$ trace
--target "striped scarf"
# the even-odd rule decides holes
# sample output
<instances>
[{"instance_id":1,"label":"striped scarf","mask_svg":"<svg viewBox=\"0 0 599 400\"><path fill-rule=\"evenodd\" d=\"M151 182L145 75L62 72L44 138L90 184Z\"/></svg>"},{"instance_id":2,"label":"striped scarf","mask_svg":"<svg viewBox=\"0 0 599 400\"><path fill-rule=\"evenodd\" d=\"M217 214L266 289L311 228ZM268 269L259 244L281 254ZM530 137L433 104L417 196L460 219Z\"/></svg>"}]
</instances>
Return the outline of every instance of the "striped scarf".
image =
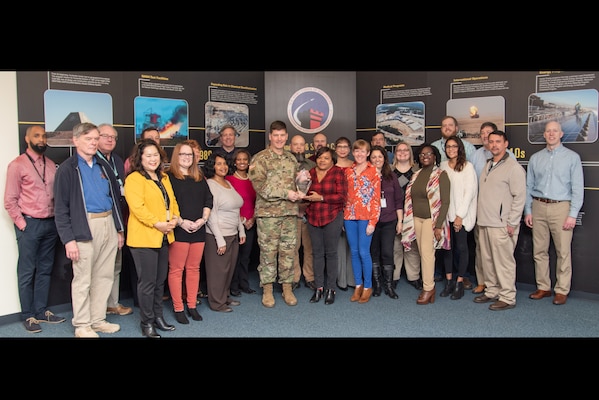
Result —
<instances>
[{"instance_id":1,"label":"striped scarf","mask_svg":"<svg viewBox=\"0 0 599 400\"><path fill-rule=\"evenodd\" d=\"M402 241L405 251L410 251L412 243L416 238L414 226L412 197L411 192L412 186L419 174L423 170L419 170L414 173L410 182L407 186L405 194L404 215L402 234ZM432 222L431 227L434 233L434 227L438 218L441 206L439 183L440 176L443 171L438 166L434 166L426 187L431 213ZM441 232L441 240L437 241L433 236L433 244L435 249L450 249L450 226L447 217Z\"/></svg>"}]
</instances>

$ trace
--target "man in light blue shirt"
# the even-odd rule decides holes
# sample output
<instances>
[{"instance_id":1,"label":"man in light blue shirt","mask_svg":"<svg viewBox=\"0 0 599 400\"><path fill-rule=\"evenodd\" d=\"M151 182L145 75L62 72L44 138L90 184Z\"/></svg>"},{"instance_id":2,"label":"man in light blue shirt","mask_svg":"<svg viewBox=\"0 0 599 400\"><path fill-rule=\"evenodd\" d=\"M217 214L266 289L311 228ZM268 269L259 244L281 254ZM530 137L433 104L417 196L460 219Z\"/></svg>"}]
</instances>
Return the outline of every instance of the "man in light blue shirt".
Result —
<instances>
[{"instance_id":1,"label":"man in light blue shirt","mask_svg":"<svg viewBox=\"0 0 599 400\"><path fill-rule=\"evenodd\" d=\"M431 144L439 150L441 157L440 162L448 160L445 152L445 143L446 139L454 135L458 135L459 129L458 123L456 118L452 116L444 116L441 121L441 128L440 128L442 137ZM465 149L467 161L471 161L473 155L476 150L475 146L466 140L462 138Z\"/></svg>"},{"instance_id":2,"label":"man in light blue shirt","mask_svg":"<svg viewBox=\"0 0 599 400\"><path fill-rule=\"evenodd\" d=\"M495 123L487 121L482 123L480 129L480 135L482 143L481 147L475 150L470 160L474 167L478 177L480 177L482 170L489 159L493 157L491 152L489 148L488 138L490 133L498 129ZM517 159L511 150L507 149L506 151L512 158Z\"/></svg>"},{"instance_id":3,"label":"man in light blue shirt","mask_svg":"<svg viewBox=\"0 0 599 400\"><path fill-rule=\"evenodd\" d=\"M524 212L526 225L532 229L533 245L533 252L537 290L528 296L535 301L551 295L551 285L549 259L549 248L551 239L553 239L557 257L556 264L556 282L554 288L555 294L553 304L558 305L565 304L570 291L572 271L571 252L571 244L578 214L583 204L584 194L583 170L580 157L577 153L563 146L561 142L564 133L559 122L551 121L546 124L544 134L546 147L531 156L527 168L527 192Z\"/></svg>"}]
</instances>

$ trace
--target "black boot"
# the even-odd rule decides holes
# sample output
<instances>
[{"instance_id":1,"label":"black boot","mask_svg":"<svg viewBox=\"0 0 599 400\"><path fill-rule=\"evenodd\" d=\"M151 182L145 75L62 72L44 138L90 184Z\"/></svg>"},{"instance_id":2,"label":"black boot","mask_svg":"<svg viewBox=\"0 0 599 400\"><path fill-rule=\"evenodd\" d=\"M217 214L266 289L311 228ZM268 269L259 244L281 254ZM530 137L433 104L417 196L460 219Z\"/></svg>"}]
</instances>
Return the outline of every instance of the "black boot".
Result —
<instances>
[{"instance_id":1,"label":"black boot","mask_svg":"<svg viewBox=\"0 0 599 400\"><path fill-rule=\"evenodd\" d=\"M381 295L382 289L382 281L381 266L377 263L373 263L373 280L372 285L373 291L372 296L377 297Z\"/></svg>"},{"instance_id":2,"label":"black boot","mask_svg":"<svg viewBox=\"0 0 599 400\"><path fill-rule=\"evenodd\" d=\"M385 294L387 294L390 298L394 299L398 299L398 296L395 291L393 287L393 276L394 266L392 265L384 265L383 268L384 281L385 289Z\"/></svg>"},{"instance_id":3,"label":"black boot","mask_svg":"<svg viewBox=\"0 0 599 400\"><path fill-rule=\"evenodd\" d=\"M325 304L328 305L333 304L335 299L335 290L331 289L327 289L326 291L325 298Z\"/></svg>"},{"instance_id":4,"label":"black boot","mask_svg":"<svg viewBox=\"0 0 599 400\"><path fill-rule=\"evenodd\" d=\"M423 289L422 283L422 279L421 278L417 278L419 279L412 281L408 280L408 283L413 286L416 290L420 290L419 291Z\"/></svg>"},{"instance_id":5,"label":"black boot","mask_svg":"<svg viewBox=\"0 0 599 400\"><path fill-rule=\"evenodd\" d=\"M161 337L156 331L153 325L154 324L144 324L143 321L140 325L143 337L144 336L145 336L149 338L161 338Z\"/></svg>"},{"instance_id":6,"label":"black boot","mask_svg":"<svg viewBox=\"0 0 599 400\"><path fill-rule=\"evenodd\" d=\"M171 331L175 330L175 326L167 323L166 322L163 317L156 317L154 322L154 326L163 331Z\"/></svg>"},{"instance_id":7,"label":"black boot","mask_svg":"<svg viewBox=\"0 0 599 400\"><path fill-rule=\"evenodd\" d=\"M313 295L310 300L310 303L314 303L319 302L319 301L323 296L323 288L319 288L315 290Z\"/></svg>"},{"instance_id":8,"label":"black boot","mask_svg":"<svg viewBox=\"0 0 599 400\"><path fill-rule=\"evenodd\" d=\"M454 291L455 287L455 281L452 279L450 279L446 281L446 285L442 292L440 294L441 297L446 297L448 296Z\"/></svg>"},{"instance_id":9,"label":"black boot","mask_svg":"<svg viewBox=\"0 0 599 400\"><path fill-rule=\"evenodd\" d=\"M397 289L397 287L399 280L394 280L393 279L392 284L393 289Z\"/></svg>"},{"instance_id":10,"label":"black boot","mask_svg":"<svg viewBox=\"0 0 599 400\"><path fill-rule=\"evenodd\" d=\"M462 282L457 282L455 286L455 288L452 294L451 293L451 298L452 300L456 300L462 298L464 295L464 283Z\"/></svg>"}]
</instances>

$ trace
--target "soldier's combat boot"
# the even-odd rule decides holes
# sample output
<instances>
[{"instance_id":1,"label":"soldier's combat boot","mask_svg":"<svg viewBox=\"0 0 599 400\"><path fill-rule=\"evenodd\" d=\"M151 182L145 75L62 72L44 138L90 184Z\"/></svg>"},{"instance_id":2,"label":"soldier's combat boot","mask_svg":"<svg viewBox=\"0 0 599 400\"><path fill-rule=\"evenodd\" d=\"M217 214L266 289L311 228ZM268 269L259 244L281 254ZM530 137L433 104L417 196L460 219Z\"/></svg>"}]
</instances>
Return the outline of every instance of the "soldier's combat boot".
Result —
<instances>
[{"instance_id":1,"label":"soldier's combat boot","mask_svg":"<svg viewBox=\"0 0 599 400\"><path fill-rule=\"evenodd\" d=\"M292 306L296 305L297 304L297 300L293 292L291 283L284 283L282 284L283 288L283 292L282 296L287 305Z\"/></svg>"},{"instance_id":2,"label":"soldier's combat boot","mask_svg":"<svg viewBox=\"0 0 599 400\"><path fill-rule=\"evenodd\" d=\"M263 291L262 304L266 307L270 308L274 307L275 303L275 300L273 296L273 284L271 283L263 285Z\"/></svg>"}]
</instances>

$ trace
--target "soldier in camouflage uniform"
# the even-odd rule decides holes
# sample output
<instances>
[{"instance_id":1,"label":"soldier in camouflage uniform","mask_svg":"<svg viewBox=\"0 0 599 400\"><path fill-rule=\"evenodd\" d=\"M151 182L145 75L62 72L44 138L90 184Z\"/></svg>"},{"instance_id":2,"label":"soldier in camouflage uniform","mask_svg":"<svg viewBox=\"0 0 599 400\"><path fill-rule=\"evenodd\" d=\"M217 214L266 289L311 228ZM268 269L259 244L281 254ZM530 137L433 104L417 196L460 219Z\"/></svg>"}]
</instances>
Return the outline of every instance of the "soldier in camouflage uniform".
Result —
<instances>
[{"instance_id":1,"label":"soldier in camouflage uniform","mask_svg":"<svg viewBox=\"0 0 599 400\"><path fill-rule=\"evenodd\" d=\"M298 304L292 290L292 284L294 276L294 255L297 237L297 225L298 201L304 196L297 190L295 180L298 169L298 164L295 157L288 151L283 149L288 139L286 124L281 121L275 121L270 124L269 136L270 146L255 155L252 160L249 169L249 176L257 195L255 209L258 239L258 243L260 250L260 263L257 269L260 277L260 285L263 289L262 303L266 307L273 307L275 303L273 295L273 284L278 277L278 282L282 284L284 301L290 306Z\"/></svg>"}]
</instances>

